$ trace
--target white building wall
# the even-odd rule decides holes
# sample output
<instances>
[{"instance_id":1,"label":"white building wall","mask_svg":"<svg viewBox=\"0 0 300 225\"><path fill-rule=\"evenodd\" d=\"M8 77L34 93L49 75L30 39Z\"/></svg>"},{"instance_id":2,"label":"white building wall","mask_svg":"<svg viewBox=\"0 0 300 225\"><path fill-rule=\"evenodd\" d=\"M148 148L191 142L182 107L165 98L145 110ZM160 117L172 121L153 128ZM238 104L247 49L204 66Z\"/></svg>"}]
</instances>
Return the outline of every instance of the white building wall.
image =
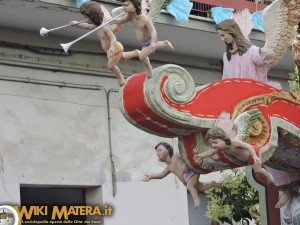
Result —
<instances>
[{"instance_id":1,"label":"white building wall","mask_svg":"<svg viewBox=\"0 0 300 225\"><path fill-rule=\"evenodd\" d=\"M103 186L104 203L105 202L113 205L115 209L111 217L106 217L104 220L105 225L128 224L136 224L151 225L155 224L172 225L189 225L187 201L187 194L185 186L178 182L173 175L171 175L172 179L150 182L146 183L142 182L122 182L118 184L118 193L114 199L107 198L110 196L110 188L106 185Z\"/></svg>"}]
</instances>

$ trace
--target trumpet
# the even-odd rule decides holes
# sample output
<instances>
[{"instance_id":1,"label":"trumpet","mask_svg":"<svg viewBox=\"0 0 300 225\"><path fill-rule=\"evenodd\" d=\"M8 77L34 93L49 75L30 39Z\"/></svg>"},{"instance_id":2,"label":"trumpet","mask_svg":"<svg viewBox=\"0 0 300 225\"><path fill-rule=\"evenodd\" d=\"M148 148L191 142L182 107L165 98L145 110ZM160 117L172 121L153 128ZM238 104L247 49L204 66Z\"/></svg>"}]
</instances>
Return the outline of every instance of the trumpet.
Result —
<instances>
[{"instance_id":1,"label":"trumpet","mask_svg":"<svg viewBox=\"0 0 300 225\"><path fill-rule=\"evenodd\" d=\"M68 43L62 44L61 42L60 46L61 45L65 52L66 54L68 51L68 50L71 46L72 45L85 37L94 32L98 30L106 25L110 23L116 19L126 14L125 12L122 13L109 20L97 27L85 34L73 41Z\"/></svg>"},{"instance_id":2,"label":"trumpet","mask_svg":"<svg viewBox=\"0 0 300 225\"><path fill-rule=\"evenodd\" d=\"M77 22L78 23L64 25L62 26L50 29L49 30L43 27L40 29L40 33L41 37L45 38L46 37L47 37L49 32L50 32L64 28L75 25L85 22L87 21L85 20L84 20Z\"/></svg>"}]
</instances>

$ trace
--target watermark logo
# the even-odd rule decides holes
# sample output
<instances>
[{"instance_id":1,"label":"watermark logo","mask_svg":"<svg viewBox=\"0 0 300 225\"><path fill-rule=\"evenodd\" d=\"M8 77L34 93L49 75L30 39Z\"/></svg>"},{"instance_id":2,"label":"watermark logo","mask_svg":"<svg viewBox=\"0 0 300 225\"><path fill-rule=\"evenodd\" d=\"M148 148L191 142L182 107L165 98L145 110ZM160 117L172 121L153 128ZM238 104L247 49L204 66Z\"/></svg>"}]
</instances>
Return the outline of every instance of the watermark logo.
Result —
<instances>
[{"instance_id":1,"label":"watermark logo","mask_svg":"<svg viewBox=\"0 0 300 225\"><path fill-rule=\"evenodd\" d=\"M0 208L0 225L8 225L35 224L54 224L58 223L71 224L75 223L92 224L102 224L102 220L104 217L111 216L113 211L111 206L107 205L101 206L61 206L20 206L22 207L14 206L2 205Z\"/></svg>"},{"instance_id":2,"label":"watermark logo","mask_svg":"<svg viewBox=\"0 0 300 225\"><path fill-rule=\"evenodd\" d=\"M13 207L6 205L0 205L0 225L18 225L19 223L19 218L18 213Z\"/></svg>"}]
</instances>

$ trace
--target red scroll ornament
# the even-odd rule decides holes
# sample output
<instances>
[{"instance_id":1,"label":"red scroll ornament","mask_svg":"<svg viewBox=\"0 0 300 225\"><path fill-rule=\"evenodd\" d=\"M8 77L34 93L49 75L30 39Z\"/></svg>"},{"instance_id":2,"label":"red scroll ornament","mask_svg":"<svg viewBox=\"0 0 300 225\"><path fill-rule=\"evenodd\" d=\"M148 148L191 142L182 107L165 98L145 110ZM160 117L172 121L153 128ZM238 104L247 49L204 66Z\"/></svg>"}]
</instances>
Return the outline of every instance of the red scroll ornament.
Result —
<instances>
[{"instance_id":1,"label":"red scroll ornament","mask_svg":"<svg viewBox=\"0 0 300 225\"><path fill-rule=\"evenodd\" d=\"M232 119L243 112L256 107L262 114L257 125L261 130L257 133L253 127L252 136L246 141L259 147L270 141L276 143L280 146L269 153L263 160L269 165L289 171L300 170L300 98L299 94L283 92L271 86L249 79L229 79L217 81L208 85L195 88L194 81L186 70L176 65L168 64L155 69L151 79L147 79L145 73L138 74L131 76L120 91L120 108L125 118L133 125L149 133L162 137L179 138L179 149L182 158L190 169L198 173L205 173L243 166L247 164L223 153L204 159L201 165L196 164L193 159L193 155L205 151L209 148L204 137L207 130L215 125L216 120L222 111L230 112ZM291 143L291 147L287 149L279 143L287 142ZM278 127L282 128L283 134L279 134Z\"/></svg>"}]
</instances>

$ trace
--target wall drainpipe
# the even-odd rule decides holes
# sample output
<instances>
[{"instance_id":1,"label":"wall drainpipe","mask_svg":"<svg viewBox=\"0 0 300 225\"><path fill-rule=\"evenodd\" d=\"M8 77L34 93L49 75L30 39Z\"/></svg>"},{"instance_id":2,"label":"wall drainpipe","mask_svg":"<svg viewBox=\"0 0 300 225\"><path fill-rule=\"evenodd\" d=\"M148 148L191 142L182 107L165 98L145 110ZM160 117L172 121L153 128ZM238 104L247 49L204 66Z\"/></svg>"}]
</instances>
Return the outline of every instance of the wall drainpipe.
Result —
<instances>
[{"instance_id":1,"label":"wall drainpipe","mask_svg":"<svg viewBox=\"0 0 300 225\"><path fill-rule=\"evenodd\" d=\"M111 122L110 103L110 94L111 92L115 92L117 93L120 91L116 89L109 89L106 93L107 101L107 105L108 123L108 129L109 147L110 157L111 167L112 185L112 189L113 197L115 197L116 193L116 175L115 160L112 149L112 145L111 130Z\"/></svg>"},{"instance_id":2,"label":"wall drainpipe","mask_svg":"<svg viewBox=\"0 0 300 225\"><path fill-rule=\"evenodd\" d=\"M63 87L80 89L91 90L100 90L98 91L104 90L106 96L107 106L108 131L108 138L110 159L111 165L112 187L113 198L116 194L116 173L114 157L112 149L111 130L111 122L110 124L111 117L109 97L111 92L119 93L119 89L110 89L107 91L103 86L99 85L85 85L73 83L70 83L51 81L35 79L30 79L29 77L25 78L16 77L0 76L0 80L7 81L25 83L36 84L41 85L52 86L56 86L61 88Z\"/></svg>"}]
</instances>

